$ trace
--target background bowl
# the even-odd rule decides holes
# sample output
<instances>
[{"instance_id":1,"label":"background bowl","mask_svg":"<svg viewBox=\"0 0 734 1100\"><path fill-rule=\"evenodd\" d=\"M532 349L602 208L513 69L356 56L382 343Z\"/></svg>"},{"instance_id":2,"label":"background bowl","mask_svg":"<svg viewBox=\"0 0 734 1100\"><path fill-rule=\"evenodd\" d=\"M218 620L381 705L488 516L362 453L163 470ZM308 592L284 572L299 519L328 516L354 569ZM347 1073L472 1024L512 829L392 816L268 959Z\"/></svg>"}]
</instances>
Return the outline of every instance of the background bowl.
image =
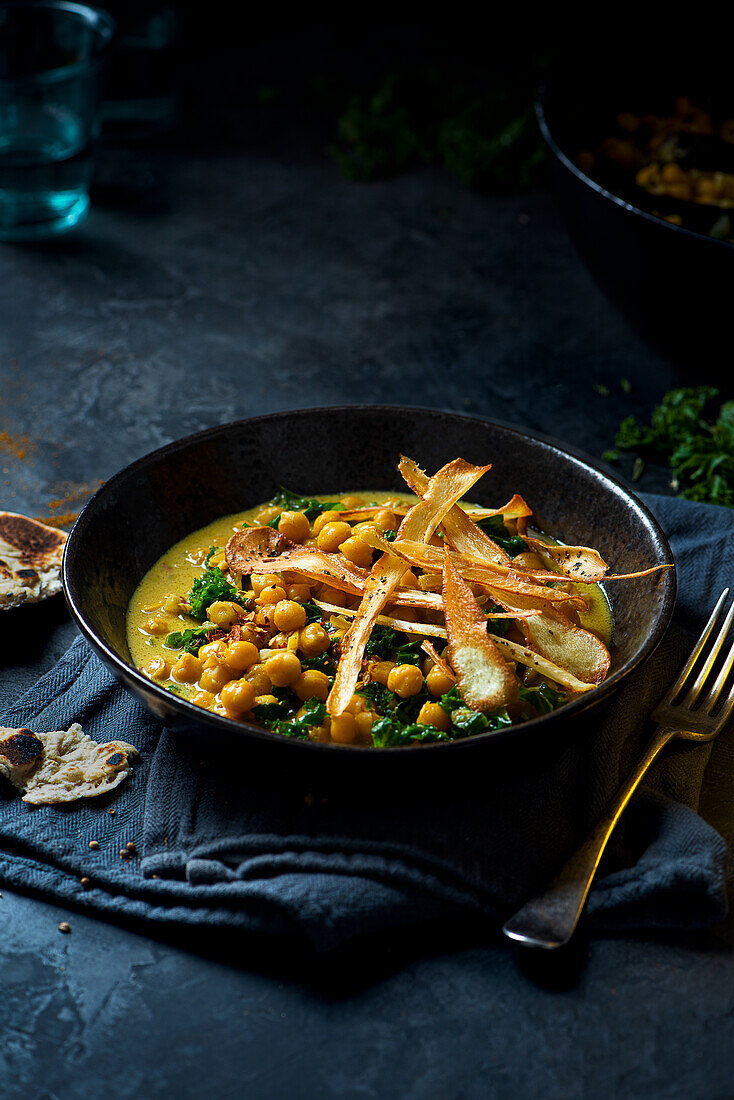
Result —
<instances>
[{"instance_id":1,"label":"background bowl","mask_svg":"<svg viewBox=\"0 0 734 1100\"><path fill-rule=\"evenodd\" d=\"M734 273L734 245L673 224L635 205L632 192L622 198L576 167L577 153L597 147L610 131L610 124L620 111L669 113L676 96L689 96L697 105L714 106L734 118L734 100L714 66L708 65L703 73L696 72L694 54L683 60L658 48L638 57L626 46L623 66L618 56L587 59L586 63L565 58L557 63L535 107L540 128L550 153L549 164L550 183L578 251L596 279L641 334L681 364L705 371L707 381L715 380L722 347L731 343L730 288ZM714 207L698 207L715 221Z\"/></svg>"},{"instance_id":2,"label":"background bowl","mask_svg":"<svg viewBox=\"0 0 734 1100\"><path fill-rule=\"evenodd\" d=\"M126 607L141 577L171 545L196 529L225 514L241 511L272 497L281 485L306 493L341 490L399 489L403 484L395 468L400 453L410 455L431 473L458 455L477 464L491 461L494 465L470 496L479 503L498 505L518 491L530 502L543 528L563 541L593 545L620 572L673 560L667 540L650 512L615 480L552 442L496 423L440 411L391 407L336 407L280 413L224 425L175 442L135 462L104 484L79 516L68 541L62 570L66 597L80 629L117 679L168 725L211 741L215 733L299 760L358 760L360 768L384 767L391 760L440 760L485 751L500 741L527 738L535 731L566 730L572 718L607 699L623 678L652 652L666 629L673 610L676 586L673 569L645 581L609 586L615 620L611 675L600 687L558 711L519 726L451 743L374 751L292 740L206 712L147 679L131 665L125 630Z\"/></svg>"}]
</instances>

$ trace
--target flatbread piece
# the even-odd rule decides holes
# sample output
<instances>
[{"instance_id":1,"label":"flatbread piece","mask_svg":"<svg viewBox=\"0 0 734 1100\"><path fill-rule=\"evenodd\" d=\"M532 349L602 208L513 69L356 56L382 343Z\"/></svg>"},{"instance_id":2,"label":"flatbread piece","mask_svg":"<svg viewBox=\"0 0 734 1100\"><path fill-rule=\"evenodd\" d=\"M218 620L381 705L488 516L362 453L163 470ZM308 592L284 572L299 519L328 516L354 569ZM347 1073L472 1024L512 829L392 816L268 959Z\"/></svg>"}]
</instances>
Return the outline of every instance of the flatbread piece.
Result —
<instances>
[{"instance_id":1,"label":"flatbread piece","mask_svg":"<svg viewBox=\"0 0 734 1100\"><path fill-rule=\"evenodd\" d=\"M64 546L68 536L63 532L17 513L0 511L0 611L45 599L61 591L60 571Z\"/></svg>"},{"instance_id":2,"label":"flatbread piece","mask_svg":"<svg viewBox=\"0 0 734 1100\"><path fill-rule=\"evenodd\" d=\"M70 802L80 798L103 795L117 787L130 773L133 759L139 755L138 750L130 744L120 741L98 743L85 734L78 723L73 723L67 731L36 732L26 728L17 729L0 727L0 773L24 794L24 801L36 805Z\"/></svg>"}]
</instances>

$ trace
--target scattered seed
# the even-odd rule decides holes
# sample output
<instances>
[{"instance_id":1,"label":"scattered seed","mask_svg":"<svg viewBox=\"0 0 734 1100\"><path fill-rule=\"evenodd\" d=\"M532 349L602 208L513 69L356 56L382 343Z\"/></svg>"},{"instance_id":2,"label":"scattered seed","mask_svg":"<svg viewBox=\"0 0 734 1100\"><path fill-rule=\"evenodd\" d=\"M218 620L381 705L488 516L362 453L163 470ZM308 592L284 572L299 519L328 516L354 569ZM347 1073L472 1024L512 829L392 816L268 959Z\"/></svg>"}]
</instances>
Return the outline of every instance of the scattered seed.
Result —
<instances>
[{"instance_id":1,"label":"scattered seed","mask_svg":"<svg viewBox=\"0 0 734 1100\"><path fill-rule=\"evenodd\" d=\"M129 860L131 857L131 853L125 848L121 849L119 854L121 859Z\"/></svg>"},{"instance_id":2,"label":"scattered seed","mask_svg":"<svg viewBox=\"0 0 734 1100\"><path fill-rule=\"evenodd\" d=\"M58 924L58 930L62 933L67 934L71 932L71 925L65 921Z\"/></svg>"},{"instance_id":3,"label":"scattered seed","mask_svg":"<svg viewBox=\"0 0 734 1100\"><path fill-rule=\"evenodd\" d=\"M100 845L98 841L92 839L89 843L89 847L91 850L95 850L95 851L100 849Z\"/></svg>"},{"instance_id":4,"label":"scattered seed","mask_svg":"<svg viewBox=\"0 0 734 1100\"><path fill-rule=\"evenodd\" d=\"M91 879L87 876L81 876L80 883L84 889L89 889L91 886Z\"/></svg>"},{"instance_id":5,"label":"scattered seed","mask_svg":"<svg viewBox=\"0 0 734 1100\"><path fill-rule=\"evenodd\" d=\"M116 811L114 810L116 809L112 808L107 811L109 815L114 815Z\"/></svg>"},{"instance_id":6,"label":"scattered seed","mask_svg":"<svg viewBox=\"0 0 734 1100\"><path fill-rule=\"evenodd\" d=\"M132 854L136 854L136 847L135 843L131 841L132 842L127 842L126 847L128 851Z\"/></svg>"}]
</instances>

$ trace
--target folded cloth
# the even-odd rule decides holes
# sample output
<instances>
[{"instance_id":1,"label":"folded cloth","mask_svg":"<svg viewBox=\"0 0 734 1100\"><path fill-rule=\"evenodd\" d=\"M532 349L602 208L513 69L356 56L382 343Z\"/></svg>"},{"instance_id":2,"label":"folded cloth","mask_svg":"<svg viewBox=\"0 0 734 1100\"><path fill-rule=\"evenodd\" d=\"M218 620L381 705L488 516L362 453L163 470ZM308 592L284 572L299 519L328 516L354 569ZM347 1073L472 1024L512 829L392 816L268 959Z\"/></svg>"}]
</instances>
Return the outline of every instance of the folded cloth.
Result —
<instances>
[{"instance_id":1,"label":"folded cloth","mask_svg":"<svg viewBox=\"0 0 734 1100\"><path fill-rule=\"evenodd\" d=\"M690 649L691 639L679 623L700 629L703 617L732 576L733 511L655 496L648 499L670 536L679 569L679 603L675 622L652 658L629 678L606 713L588 718L589 727L529 755L521 743L486 759L487 774L469 786L454 778L441 787L329 790L325 797L296 780L253 770L246 753L222 763L221 746L207 754L200 745L164 728L117 684L79 637L57 666L3 716L0 724L52 730L77 722L97 740L121 739L139 746L143 759L127 783L111 796L60 807L28 807L10 787L0 796L0 878L9 884L108 913L183 924L236 927L269 934L303 933L322 951L358 935L433 919L485 915L493 927L548 881L584 836L634 763L649 732L647 715ZM710 747L687 744L671 747L625 815L606 872L590 895L588 918L599 928L701 928L716 922L726 913L725 841L695 813ZM131 840L142 858L119 855Z\"/></svg>"}]
</instances>

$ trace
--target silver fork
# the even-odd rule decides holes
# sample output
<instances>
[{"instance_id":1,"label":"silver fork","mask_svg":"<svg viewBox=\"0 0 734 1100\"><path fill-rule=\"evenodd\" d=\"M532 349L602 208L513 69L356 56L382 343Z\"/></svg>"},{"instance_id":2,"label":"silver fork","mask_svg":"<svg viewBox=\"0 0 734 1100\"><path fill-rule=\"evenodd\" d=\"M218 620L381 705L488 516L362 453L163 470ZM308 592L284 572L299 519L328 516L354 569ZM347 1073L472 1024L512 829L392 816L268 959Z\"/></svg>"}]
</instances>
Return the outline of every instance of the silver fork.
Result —
<instances>
[{"instance_id":1,"label":"silver fork","mask_svg":"<svg viewBox=\"0 0 734 1100\"><path fill-rule=\"evenodd\" d=\"M724 645L734 617L734 603L730 608L714 640L710 640L729 592L728 588L723 591L709 620L683 669L650 717L659 725L637 768L614 799L603 818L547 890L530 901L504 924L503 933L523 945L548 949L558 948L568 943L577 925L606 845L620 817L641 780L664 747L676 737L703 743L712 740L724 726L734 710L734 686L724 695L727 678L734 664L734 642L730 647L718 673L711 683L711 673ZM692 681L693 669L701 659L703 663Z\"/></svg>"}]
</instances>

